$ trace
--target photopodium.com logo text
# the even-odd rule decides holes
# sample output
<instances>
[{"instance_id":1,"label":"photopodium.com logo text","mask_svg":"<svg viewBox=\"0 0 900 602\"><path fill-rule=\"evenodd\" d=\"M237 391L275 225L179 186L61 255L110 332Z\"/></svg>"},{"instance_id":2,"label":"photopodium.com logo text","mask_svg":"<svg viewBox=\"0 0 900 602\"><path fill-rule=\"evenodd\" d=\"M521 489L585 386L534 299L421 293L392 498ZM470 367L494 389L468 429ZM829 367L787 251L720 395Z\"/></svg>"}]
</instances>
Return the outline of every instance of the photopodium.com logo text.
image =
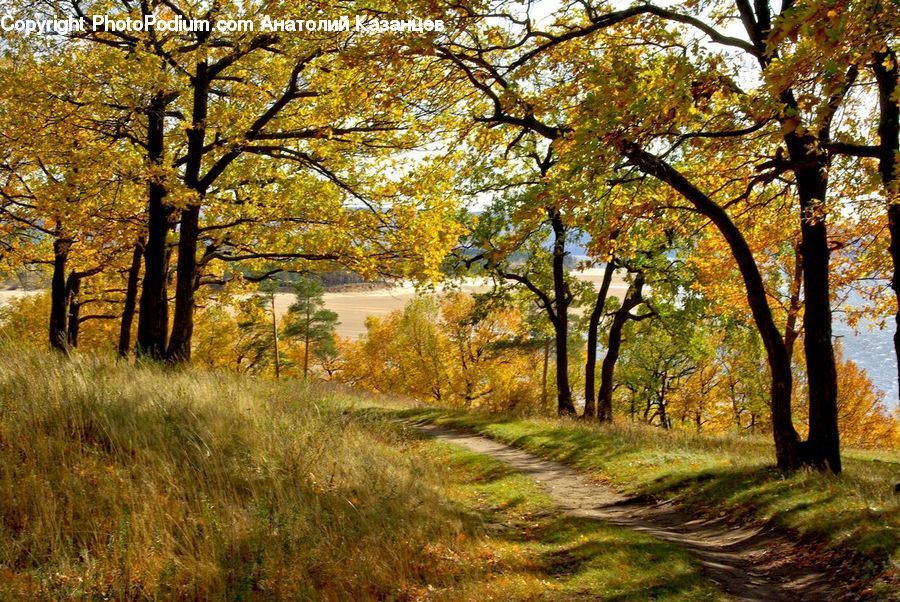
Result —
<instances>
[{"instance_id":1,"label":"photopodium.com logo text","mask_svg":"<svg viewBox=\"0 0 900 602\"><path fill-rule=\"evenodd\" d=\"M215 21L183 18L162 19L152 15L146 15L139 19L125 18L113 18L106 15L95 15L89 18L73 17L62 19L20 19L8 14L0 16L0 30L28 35L66 34L93 31L98 32L141 32L145 31L174 32L216 31L223 32L335 32L351 30L362 33L411 32L442 32L446 29L443 20L414 18L400 19L375 19L368 17L356 16L352 19L345 15L335 19L285 19L263 16L258 19L220 19Z\"/></svg>"}]
</instances>

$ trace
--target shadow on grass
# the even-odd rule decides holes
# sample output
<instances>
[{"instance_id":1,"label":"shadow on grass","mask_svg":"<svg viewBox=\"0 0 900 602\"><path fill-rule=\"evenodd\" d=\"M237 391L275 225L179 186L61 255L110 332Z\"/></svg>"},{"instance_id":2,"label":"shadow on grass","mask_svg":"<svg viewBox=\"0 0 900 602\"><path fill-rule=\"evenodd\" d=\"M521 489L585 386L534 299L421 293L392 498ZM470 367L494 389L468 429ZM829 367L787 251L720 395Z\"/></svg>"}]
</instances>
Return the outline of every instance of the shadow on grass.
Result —
<instances>
[{"instance_id":1,"label":"shadow on grass","mask_svg":"<svg viewBox=\"0 0 900 602\"><path fill-rule=\"evenodd\" d=\"M478 433L553 460L588 471L635 496L675 499L696 512L718 515L724 510L735 520L765 523L797 533L805 539L831 544L863 554L880 564L897 555L900 547L900 496L893 495L893 484L900 479L900 471L894 463L848 457L843 476L837 477L812 471L784 472L774 467L769 446L753 441L692 437L648 429L600 426L572 420L538 420L505 415L426 408L376 410L381 417L399 420L427 422Z\"/></svg>"},{"instance_id":2,"label":"shadow on grass","mask_svg":"<svg viewBox=\"0 0 900 602\"><path fill-rule=\"evenodd\" d=\"M456 581L451 599L477 599L499 595L501 599L604 600L634 601L651 599L684 600L719 599L723 597L687 553L676 546L633 531L588 518L562 515L535 483L525 476L505 468L504 464L488 456L467 451L450 444L432 441L426 444L442 465L448 467L454 485L466 493L456 503L469 531L489 549L498 551L502 558L485 571L468 571Z\"/></svg>"}]
</instances>

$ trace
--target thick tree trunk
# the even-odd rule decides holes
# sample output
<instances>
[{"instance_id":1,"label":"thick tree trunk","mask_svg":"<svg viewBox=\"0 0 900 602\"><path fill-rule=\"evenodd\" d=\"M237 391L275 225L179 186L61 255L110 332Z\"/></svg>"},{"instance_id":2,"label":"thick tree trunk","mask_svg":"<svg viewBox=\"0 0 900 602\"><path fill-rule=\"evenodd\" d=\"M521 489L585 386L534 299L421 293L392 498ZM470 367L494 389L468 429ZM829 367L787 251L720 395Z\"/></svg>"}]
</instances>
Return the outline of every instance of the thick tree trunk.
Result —
<instances>
[{"instance_id":1,"label":"thick tree trunk","mask_svg":"<svg viewBox=\"0 0 900 602\"><path fill-rule=\"evenodd\" d=\"M828 244L825 203L828 165L826 156L812 151L816 143L812 137L789 134L785 138L791 160L806 167L794 169L801 211L801 258L803 267L804 307L803 321L809 395L809 436L806 445L806 460L821 469L829 469L835 473L841 472L837 406L837 376L832 337L832 314L830 304L830 250Z\"/></svg>"},{"instance_id":2,"label":"thick tree trunk","mask_svg":"<svg viewBox=\"0 0 900 602\"><path fill-rule=\"evenodd\" d=\"M897 302L896 327L894 337L895 358L898 369L898 381L900 381L900 187L898 183L896 162L900 147L900 105L896 100L899 88L897 58L893 50L874 54L873 67L879 91L879 123L878 127L879 143L879 169L886 195L890 245L889 249L892 261L893 272L891 286Z\"/></svg>"},{"instance_id":3,"label":"thick tree trunk","mask_svg":"<svg viewBox=\"0 0 900 602\"><path fill-rule=\"evenodd\" d=\"M131 331L136 309L141 262L145 244L144 238L140 238L136 241L133 251L132 260L127 275L127 279L123 310L121 315L118 348L118 355L123 358L127 358L131 344Z\"/></svg>"},{"instance_id":4,"label":"thick tree trunk","mask_svg":"<svg viewBox=\"0 0 900 602\"><path fill-rule=\"evenodd\" d=\"M644 282L644 275L638 271L620 308L614 315L608 338L607 351L602 363L600 386L598 396L598 421L612 423L613 417L612 398L615 366L620 353L623 327L630 317L630 311L642 303L642 293Z\"/></svg>"},{"instance_id":5,"label":"thick tree trunk","mask_svg":"<svg viewBox=\"0 0 900 602\"><path fill-rule=\"evenodd\" d=\"M199 236L199 206L193 205L183 210L179 224L178 259L172 331L167 354L167 360L178 362L186 362L190 360L197 273L196 249Z\"/></svg>"},{"instance_id":6,"label":"thick tree trunk","mask_svg":"<svg viewBox=\"0 0 900 602\"><path fill-rule=\"evenodd\" d=\"M555 312L556 316L555 327L556 372L558 415L572 415L576 413L572 398L572 394L568 374L568 322L569 292L565 280L566 230L559 212L555 209L550 212L551 223L554 233L552 268L553 278Z\"/></svg>"},{"instance_id":7,"label":"thick tree trunk","mask_svg":"<svg viewBox=\"0 0 900 602\"><path fill-rule=\"evenodd\" d=\"M604 269L604 273L592 313L589 318L587 337L587 356L585 366L585 402L584 417L597 417L598 413L595 392L595 376L599 323L602 316L612 278L615 271L615 258L610 258Z\"/></svg>"},{"instance_id":8,"label":"thick tree trunk","mask_svg":"<svg viewBox=\"0 0 900 602\"><path fill-rule=\"evenodd\" d=\"M66 270L70 245L70 241L65 239L56 239L53 244L54 258L51 282L51 304L49 322L49 341L51 348L66 352L67 326Z\"/></svg>"},{"instance_id":9,"label":"thick tree trunk","mask_svg":"<svg viewBox=\"0 0 900 602\"><path fill-rule=\"evenodd\" d=\"M199 237L200 202L206 192L201 181L201 174L204 151L210 80L206 60L198 63L192 82L193 91L192 124L187 133L188 143L184 180L186 186L197 193L197 203L189 206L182 211L179 228L178 256L175 301L172 332L167 354L169 361L184 362L190 361L195 305L195 293L198 287L198 265L196 256Z\"/></svg>"},{"instance_id":10,"label":"thick tree trunk","mask_svg":"<svg viewBox=\"0 0 900 602\"><path fill-rule=\"evenodd\" d=\"M600 384L598 396L598 413L597 417L600 422L612 423L613 419L612 404L613 381L615 365L618 359L621 346L622 331L626 320L621 314L621 309L615 316L609 334L607 350L602 363Z\"/></svg>"},{"instance_id":11,"label":"thick tree trunk","mask_svg":"<svg viewBox=\"0 0 900 602\"><path fill-rule=\"evenodd\" d=\"M663 381L663 393L659 400L659 408L658 412L660 420L660 425L664 430L668 430L671 427L667 413L667 401L665 396L666 386L666 377L664 374Z\"/></svg>"},{"instance_id":12,"label":"thick tree trunk","mask_svg":"<svg viewBox=\"0 0 900 602\"><path fill-rule=\"evenodd\" d=\"M803 321L805 333L804 345L809 384L810 437L805 444L795 445L792 441L797 437L785 430L786 444L793 449L786 465L779 454L779 465L790 467L794 464L812 464L822 469L828 468L837 473L841 471L836 403L837 396L836 373L831 335L831 313L829 293L829 253L824 205L827 180L828 158L820 149L820 143L828 141L827 123L819 138L808 133L800 136L794 129L783 136L794 172L801 211L801 254L804 276L805 311ZM742 21L757 51L757 60L764 72L774 56L768 50L772 28L771 8L769 2L755 2L751 9L748 2L741 10ZM789 87L781 92L780 99L787 109L798 111L799 106L793 91ZM777 444L782 426L779 421L775 426ZM790 419L790 407L784 414Z\"/></svg>"},{"instance_id":13,"label":"thick tree trunk","mask_svg":"<svg viewBox=\"0 0 900 602\"><path fill-rule=\"evenodd\" d=\"M140 295L136 352L141 355L161 360L165 355L168 326L168 304L167 281L168 273L167 238L170 227L171 208L165 204L166 190L164 183L155 176L149 183L147 241L144 253L144 273ZM148 134L147 138L148 160L153 168L161 168L164 156L164 127L166 103L162 93L158 93L154 98L148 113Z\"/></svg>"},{"instance_id":14,"label":"thick tree trunk","mask_svg":"<svg viewBox=\"0 0 900 602\"><path fill-rule=\"evenodd\" d=\"M746 239L730 218L726 211L686 179L683 175L660 158L645 151L635 144L625 143L622 147L623 154L643 172L669 184L714 224L725 239L737 264L747 292L748 303L765 348L770 371L770 392L773 432L777 463L782 469L792 469L800 467L804 461L800 441L791 419L791 399L792 377L790 362L782 336L774 321L761 274Z\"/></svg>"},{"instance_id":15,"label":"thick tree trunk","mask_svg":"<svg viewBox=\"0 0 900 602\"><path fill-rule=\"evenodd\" d=\"M71 273L67 279L66 286L66 300L68 308L68 320L66 332L66 342L68 349L76 348L78 344L78 338L80 327L80 314L81 304L79 300L81 281L81 277L75 273Z\"/></svg>"}]
</instances>

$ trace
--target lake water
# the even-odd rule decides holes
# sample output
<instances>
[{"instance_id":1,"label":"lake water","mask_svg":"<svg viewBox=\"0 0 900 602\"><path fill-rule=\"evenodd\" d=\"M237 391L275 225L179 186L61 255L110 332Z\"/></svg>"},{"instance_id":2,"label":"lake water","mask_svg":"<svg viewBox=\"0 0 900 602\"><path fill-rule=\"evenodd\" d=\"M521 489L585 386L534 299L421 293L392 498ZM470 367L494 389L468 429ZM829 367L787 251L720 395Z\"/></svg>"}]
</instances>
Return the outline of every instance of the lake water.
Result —
<instances>
[{"instance_id":1,"label":"lake water","mask_svg":"<svg viewBox=\"0 0 900 602\"><path fill-rule=\"evenodd\" d=\"M856 364L865 369L869 377L878 388L887 394L886 401L893 406L898 406L898 389L897 366L893 346L893 321L889 322L887 330L869 330L862 325L858 334L845 324L836 319L832 330L834 335L839 337L843 347L845 357L853 360Z\"/></svg>"}]
</instances>

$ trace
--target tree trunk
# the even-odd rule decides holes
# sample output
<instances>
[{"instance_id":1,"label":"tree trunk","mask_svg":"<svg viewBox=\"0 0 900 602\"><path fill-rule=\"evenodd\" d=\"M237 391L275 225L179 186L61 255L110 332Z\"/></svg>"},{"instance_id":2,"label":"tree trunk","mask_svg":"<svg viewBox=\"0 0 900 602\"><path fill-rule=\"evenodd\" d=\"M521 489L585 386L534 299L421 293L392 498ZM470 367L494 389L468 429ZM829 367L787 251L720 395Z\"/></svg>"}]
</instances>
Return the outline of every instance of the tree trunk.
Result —
<instances>
[{"instance_id":1,"label":"tree trunk","mask_svg":"<svg viewBox=\"0 0 900 602\"><path fill-rule=\"evenodd\" d=\"M670 425L667 413L667 401L666 397L667 385L667 376L664 372L661 394L659 401L658 412L660 420L660 424L663 430L669 430Z\"/></svg>"},{"instance_id":2,"label":"tree trunk","mask_svg":"<svg viewBox=\"0 0 900 602\"><path fill-rule=\"evenodd\" d=\"M130 349L132 326L135 314L142 255L144 251L145 240L141 238L136 241L133 251L132 260L127 275L127 282L123 310L121 315L118 348L118 355L123 358L127 357Z\"/></svg>"},{"instance_id":3,"label":"tree trunk","mask_svg":"<svg viewBox=\"0 0 900 602\"><path fill-rule=\"evenodd\" d=\"M68 277L66 283L66 301L68 308L68 322L66 332L66 341L67 347L71 349L77 347L80 327L80 313L81 305L79 299L81 281L81 277L73 272Z\"/></svg>"},{"instance_id":4,"label":"tree trunk","mask_svg":"<svg viewBox=\"0 0 900 602\"><path fill-rule=\"evenodd\" d=\"M310 314L311 310L311 300L307 298L306 305L306 316L305 333L304 356L303 373L304 381L308 380L309 355L310 345L310 340L311 318ZM438 392L438 399L440 396Z\"/></svg>"},{"instance_id":5,"label":"tree trunk","mask_svg":"<svg viewBox=\"0 0 900 602\"><path fill-rule=\"evenodd\" d=\"M790 361L780 332L774 321L761 274L746 239L730 218L726 211L686 179L683 175L660 158L645 151L635 144L625 143L621 149L624 155L643 172L669 184L714 224L725 239L737 264L747 292L748 303L765 348L770 371L770 392L773 432L777 463L783 469L795 469L804 464L800 441L792 422L791 409L792 375Z\"/></svg>"},{"instance_id":6,"label":"tree trunk","mask_svg":"<svg viewBox=\"0 0 900 602\"><path fill-rule=\"evenodd\" d=\"M171 336L166 357L169 361L180 362L190 362L197 273L196 249L199 236L199 206L193 205L183 209L179 225L179 233L175 299Z\"/></svg>"},{"instance_id":7,"label":"tree trunk","mask_svg":"<svg viewBox=\"0 0 900 602\"><path fill-rule=\"evenodd\" d=\"M197 193L197 203L184 208L180 219L175 304L172 333L166 357L171 361L184 362L190 361L195 303L195 295L198 285L198 266L196 257L199 235L200 202L206 191L200 177L204 152L210 81L207 62L203 60L198 63L195 76L191 80L193 91L192 124L187 133L188 140L184 179L185 185Z\"/></svg>"},{"instance_id":8,"label":"tree trunk","mask_svg":"<svg viewBox=\"0 0 900 602\"><path fill-rule=\"evenodd\" d=\"M275 292L273 292L271 298L272 325L274 346L274 360L275 378L280 379L280 365L279 344L275 303Z\"/></svg>"},{"instance_id":9,"label":"tree trunk","mask_svg":"<svg viewBox=\"0 0 900 602\"><path fill-rule=\"evenodd\" d=\"M608 338L607 351L601 366L601 377L598 398L598 421L611 423L613 419L612 397L615 366L619 356L623 329L630 315L630 311L642 302L642 291L644 283L644 277L642 273L638 272L620 308L614 315Z\"/></svg>"},{"instance_id":10,"label":"tree trunk","mask_svg":"<svg viewBox=\"0 0 900 602\"><path fill-rule=\"evenodd\" d=\"M800 136L791 133L785 137L791 161L808 166L794 169L801 211L801 258L803 266L804 306L803 321L809 395L809 436L805 448L807 460L820 469L829 469L836 474L841 472L837 408L837 378L832 337L832 316L830 304L830 250L828 244L825 205L828 166L826 155L811 151L817 143L813 136Z\"/></svg>"},{"instance_id":11,"label":"tree trunk","mask_svg":"<svg viewBox=\"0 0 900 602\"><path fill-rule=\"evenodd\" d=\"M167 238L170 227L171 208L165 204L166 190L164 183L157 177L152 177L149 186L147 242L144 252L144 273L141 290L136 350L137 354L161 360L165 355L168 326L168 304L167 281L168 273ZM165 100L161 92L155 95L148 114L148 135L147 139L148 159L153 168L158 169L162 167L164 155Z\"/></svg>"},{"instance_id":12,"label":"tree trunk","mask_svg":"<svg viewBox=\"0 0 900 602\"><path fill-rule=\"evenodd\" d=\"M800 292L802 287L803 277L803 270L800 245L794 244L795 263L791 281L789 285L789 299L784 338L786 351L790 362L792 360L794 347L798 334L796 325L801 306Z\"/></svg>"},{"instance_id":13,"label":"tree trunk","mask_svg":"<svg viewBox=\"0 0 900 602\"><path fill-rule=\"evenodd\" d=\"M545 340L543 346L542 378L542 394L541 399L542 403L542 407L546 408L548 404L548 375L549 367L550 345L549 340Z\"/></svg>"},{"instance_id":14,"label":"tree trunk","mask_svg":"<svg viewBox=\"0 0 900 602\"><path fill-rule=\"evenodd\" d=\"M554 240L552 265L554 292L554 300L556 312L555 330L556 374L558 406L557 410L559 415L572 415L576 413L572 398L568 374L568 320L569 292L565 282L566 230L559 211L554 209L550 211L551 224L554 232Z\"/></svg>"},{"instance_id":15,"label":"tree trunk","mask_svg":"<svg viewBox=\"0 0 900 602\"><path fill-rule=\"evenodd\" d=\"M585 402L584 417L597 417L598 413L595 394L595 376L599 323L602 316L612 277L615 270L615 258L611 258L605 267L603 276L593 310L589 318L587 337L587 356L585 366Z\"/></svg>"},{"instance_id":16,"label":"tree trunk","mask_svg":"<svg viewBox=\"0 0 900 602\"><path fill-rule=\"evenodd\" d=\"M879 145L879 169L886 195L890 244L889 248L893 269L891 284L897 302L896 327L894 337L895 358L898 366L898 381L900 381L900 191L898 187L896 168L896 158L900 150L900 105L895 99L898 93L898 70L896 53L891 49L886 52L876 53L873 58L873 70L875 74L879 93L879 123L878 127Z\"/></svg>"},{"instance_id":17,"label":"tree trunk","mask_svg":"<svg viewBox=\"0 0 900 602\"><path fill-rule=\"evenodd\" d=\"M49 322L49 341L51 348L61 351L66 351L67 298L66 293L66 273L69 250L71 242L66 239L56 239L53 244L54 258L51 282L51 304Z\"/></svg>"}]
</instances>

